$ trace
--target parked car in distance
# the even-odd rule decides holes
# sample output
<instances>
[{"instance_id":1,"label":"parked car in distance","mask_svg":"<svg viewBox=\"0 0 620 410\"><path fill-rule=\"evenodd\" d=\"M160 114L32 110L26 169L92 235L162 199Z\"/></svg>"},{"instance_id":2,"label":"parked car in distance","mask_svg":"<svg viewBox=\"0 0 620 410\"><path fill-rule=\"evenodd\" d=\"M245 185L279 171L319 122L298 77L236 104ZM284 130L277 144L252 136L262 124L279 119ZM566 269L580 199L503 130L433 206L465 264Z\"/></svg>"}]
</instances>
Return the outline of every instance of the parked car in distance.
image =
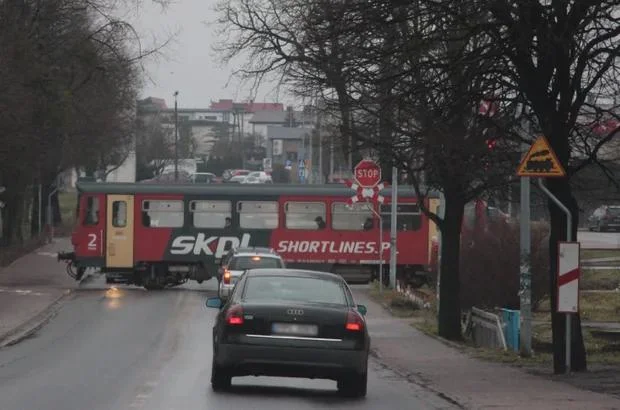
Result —
<instances>
[{"instance_id":1,"label":"parked car in distance","mask_svg":"<svg viewBox=\"0 0 620 410\"><path fill-rule=\"evenodd\" d=\"M251 171L242 169L234 169L230 170L225 170L222 176L222 182L229 183L238 183L244 180L245 178Z\"/></svg>"},{"instance_id":2,"label":"parked car in distance","mask_svg":"<svg viewBox=\"0 0 620 410\"><path fill-rule=\"evenodd\" d=\"M210 183L214 183L216 178L216 175L212 173L202 172L197 172L193 174L192 173L191 181L192 183L199 184Z\"/></svg>"},{"instance_id":3,"label":"parked car in distance","mask_svg":"<svg viewBox=\"0 0 620 410\"><path fill-rule=\"evenodd\" d=\"M220 298L208 298L206 302L207 307L220 309L213 328L213 351L211 385L215 391L229 389L233 377L250 375L307 378L318 378L336 380L339 392L349 397L365 397L367 390L367 374L370 339L365 318L366 306L357 305L348 286L342 277L331 273L288 269L263 269L249 269L240 278L227 302L223 302Z\"/></svg>"},{"instance_id":4,"label":"parked car in distance","mask_svg":"<svg viewBox=\"0 0 620 410\"><path fill-rule=\"evenodd\" d=\"M596 209L588 219L588 226L590 231L600 231L598 232L613 230L620 231L620 205L603 205Z\"/></svg>"},{"instance_id":5,"label":"parked car in distance","mask_svg":"<svg viewBox=\"0 0 620 410\"><path fill-rule=\"evenodd\" d=\"M264 171L255 171L250 173L240 182L243 183L258 183L256 184L265 183L274 183L270 174Z\"/></svg>"},{"instance_id":6,"label":"parked car in distance","mask_svg":"<svg viewBox=\"0 0 620 410\"><path fill-rule=\"evenodd\" d=\"M285 264L283 260L273 249L260 247L247 247L243 248L235 248L230 250L221 260L217 275L218 279L218 297L224 300L227 299L235 285L243 273L248 269L261 268L285 268Z\"/></svg>"}]
</instances>

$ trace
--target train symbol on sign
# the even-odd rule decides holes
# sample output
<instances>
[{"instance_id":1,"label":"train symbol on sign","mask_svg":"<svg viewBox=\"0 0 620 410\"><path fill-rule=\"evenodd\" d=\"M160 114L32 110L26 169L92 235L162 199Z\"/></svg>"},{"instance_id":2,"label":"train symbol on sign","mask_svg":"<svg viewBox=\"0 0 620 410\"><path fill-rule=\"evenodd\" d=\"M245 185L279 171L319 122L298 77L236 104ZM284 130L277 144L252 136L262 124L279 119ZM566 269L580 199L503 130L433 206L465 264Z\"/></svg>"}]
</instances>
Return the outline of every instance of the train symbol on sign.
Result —
<instances>
[{"instance_id":1,"label":"train symbol on sign","mask_svg":"<svg viewBox=\"0 0 620 410\"><path fill-rule=\"evenodd\" d=\"M552 159L548 156L550 151L546 149L541 151L536 152L531 155L529 160L526 163L526 170L536 172L547 172L551 171L554 167L554 163Z\"/></svg>"},{"instance_id":2,"label":"train symbol on sign","mask_svg":"<svg viewBox=\"0 0 620 410\"><path fill-rule=\"evenodd\" d=\"M543 135L534 142L518 167L517 174L523 177L564 177L566 174L560 162Z\"/></svg>"}]
</instances>

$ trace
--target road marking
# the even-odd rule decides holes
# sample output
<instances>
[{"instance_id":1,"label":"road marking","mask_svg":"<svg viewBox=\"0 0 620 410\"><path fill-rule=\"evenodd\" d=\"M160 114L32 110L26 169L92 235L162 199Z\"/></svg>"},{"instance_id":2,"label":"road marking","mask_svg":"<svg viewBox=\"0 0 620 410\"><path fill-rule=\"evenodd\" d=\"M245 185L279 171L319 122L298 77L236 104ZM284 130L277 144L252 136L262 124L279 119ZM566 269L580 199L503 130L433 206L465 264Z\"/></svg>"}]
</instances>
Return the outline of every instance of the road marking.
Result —
<instances>
[{"instance_id":1,"label":"road marking","mask_svg":"<svg viewBox=\"0 0 620 410\"><path fill-rule=\"evenodd\" d=\"M57 258L58 254L59 253L45 252L37 252L37 255L43 256L54 257L52 258Z\"/></svg>"},{"instance_id":2,"label":"road marking","mask_svg":"<svg viewBox=\"0 0 620 410\"><path fill-rule=\"evenodd\" d=\"M37 296L42 296L46 295L45 293L35 292L31 291L33 290L16 289L0 288L0 292L9 293L15 293L20 295Z\"/></svg>"}]
</instances>

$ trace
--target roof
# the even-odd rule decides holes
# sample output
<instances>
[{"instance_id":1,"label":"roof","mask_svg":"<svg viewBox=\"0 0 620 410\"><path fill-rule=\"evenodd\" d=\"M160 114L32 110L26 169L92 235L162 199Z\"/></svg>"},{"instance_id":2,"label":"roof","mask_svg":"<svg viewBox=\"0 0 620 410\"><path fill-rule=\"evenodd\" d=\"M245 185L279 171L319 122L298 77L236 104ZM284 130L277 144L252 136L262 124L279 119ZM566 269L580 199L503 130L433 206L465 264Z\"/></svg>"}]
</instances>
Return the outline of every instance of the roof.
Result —
<instances>
[{"instance_id":1,"label":"roof","mask_svg":"<svg viewBox=\"0 0 620 410\"><path fill-rule=\"evenodd\" d=\"M283 124L287 122L287 113L284 111L256 111L249 122L252 123Z\"/></svg>"},{"instance_id":2,"label":"roof","mask_svg":"<svg viewBox=\"0 0 620 410\"><path fill-rule=\"evenodd\" d=\"M267 126L267 135L268 139L296 140L301 140L306 136L311 134L313 130L310 128L296 128L277 126Z\"/></svg>"},{"instance_id":3,"label":"roof","mask_svg":"<svg viewBox=\"0 0 620 410\"><path fill-rule=\"evenodd\" d=\"M245 112L268 111L283 111L285 106L281 103L253 102L236 103L231 99L221 99L217 102L211 102L210 106L209 108L214 111L233 111L234 105L241 105Z\"/></svg>"},{"instance_id":4,"label":"roof","mask_svg":"<svg viewBox=\"0 0 620 410\"><path fill-rule=\"evenodd\" d=\"M81 181L76 184L77 189L82 193L128 194L170 194L193 195L233 195L237 196L250 195L260 196L279 195L302 196L306 195L329 196L353 196L354 191L343 184L233 184L209 184L171 183L151 184L135 183L97 182ZM412 187L401 185L397 190L400 197L417 197ZM387 198L391 195L391 187L381 190L381 195ZM431 192L429 197L438 198L438 192Z\"/></svg>"},{"instance_id":5,"label":"roof","mask_svg":"<svg viewBox=\"0 0 620 410\"><path fill-rule=\"evenodd\" d=\"M344 282L344 279L339 275L327 272L286 268L282 269L264 268L247 269L246 273L247 277L254 277L283 276L302 277L336 281L340 282Z\"/></svg>"}]
</instances>

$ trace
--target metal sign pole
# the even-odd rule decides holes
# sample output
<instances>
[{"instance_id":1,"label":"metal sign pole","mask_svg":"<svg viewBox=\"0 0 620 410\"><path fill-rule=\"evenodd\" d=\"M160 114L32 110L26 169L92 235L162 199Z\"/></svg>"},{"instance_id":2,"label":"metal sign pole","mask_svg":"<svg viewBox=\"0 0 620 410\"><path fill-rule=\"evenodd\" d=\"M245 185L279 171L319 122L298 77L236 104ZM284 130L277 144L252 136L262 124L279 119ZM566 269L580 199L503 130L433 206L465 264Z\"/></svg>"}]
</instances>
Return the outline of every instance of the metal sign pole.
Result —
<instances>
[{"instance_id":1,"label":"metal sign pole","mask_svg":"<svg viewBox=\"0 0 620 410\"><path fill-rule=\"evenodd\" d=\"M381 212L381 208L380 203L378 207L379 211L379 238L380 236L379 245L379 268L380 288L382 292L383 286L383 224Z\"/></svg>"},{"instance_id":2,"label":"metal sign pole","mask_svg":"<svg viewBox=\"0 0 620 410\"><path fill-rule=\"evenodd\" d=\"M53 242L54 235L53 216L51 200L53 195L57 192L58 188L56 185L51 191L48 196L47 205L47 221L49 229L49 243Z\"/></svg>"},{"instance_id":3,"label":"metal sign pole","mask_svg":"<svg viewBox=\"0 0 620 410\"><path fill-rule=\"evenodd\" d=\"M541 177L538 181L538 184L541 190L560 208L564 211L567 217L567 232L566 237L567 242L572 242L572 214L568 208L546 188ZM571 369L571 324L571 314L566 312L566 327L565 331L566 335L565 361L566 365L566 373L570 373ZM552 307L550 308L554 309L557 307Z\"/></svg>"},{"instance_id":4,"label":"metal sign pole","mask_svg":"<svg viewBox=\"0 0 620 410\"><path fill-rule=\"evenodd\" d=\"M530 252L531 248L530 203L530 177L522 177L520 181L520 258L520 287L519 292L522 321L520 333L520 350L522 355L527 357L531 356L531 328L532 324L531 305L531 273Z\"/></svg>"},{"instance_id":5,"label":"metal sign pole","mask_svg":"<svg viewBox=\"0 0 620 410\"><path fill-rule=\"evenodd\" d=\"M392 177L391 200L391 215L390 238L390 265L389 270L390 276L390 280L389 284L391 289L396 289L397 256L397 223L398 181L398 171L397 167L392 167Z\"/></svg>"}]
</instances>

